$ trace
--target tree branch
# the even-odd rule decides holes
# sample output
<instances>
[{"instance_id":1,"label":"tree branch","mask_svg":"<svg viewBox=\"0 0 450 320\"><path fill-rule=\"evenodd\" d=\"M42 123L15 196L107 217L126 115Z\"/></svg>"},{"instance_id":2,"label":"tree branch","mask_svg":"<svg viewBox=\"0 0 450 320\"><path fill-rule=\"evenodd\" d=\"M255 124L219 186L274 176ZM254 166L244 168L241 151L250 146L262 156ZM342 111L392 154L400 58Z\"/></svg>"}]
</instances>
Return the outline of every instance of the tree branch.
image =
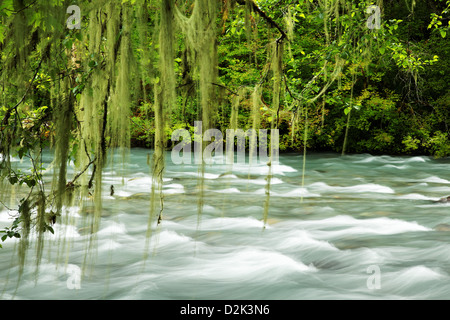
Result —
<instances>
[{"instance_id":1,"label":"tree branch","mask_svg":"<svg viewBox=\"0 0 450 320\"><path fill-rule=\"evenodd\" d=\"M33 77L25 93L20 100L15 106L8 109L2 121L2 124L6 124L10 116L12 111L17 109L20 104L24 101L30 90L37 76L42 64L44 57L42 57L37 68Z\"/></svg>"},{"instance_id":2,"label":"tree branch","mask_svg":"<svg viewBox=\"0 0 450 320\"><path fill-rule=\"evenodd\" d=\"M275 28L281 33L281 37L276 41L280 43L283 39L287 39L289 42L289 39L286 33L279 25L263 11L259 8L259 6L253 1L255 0L236 0L237 3L241 5L246 5L248 1L251 6L252 10L259 14L262 18L268 22L271 26Z\"/></svg>"}]
</instances>

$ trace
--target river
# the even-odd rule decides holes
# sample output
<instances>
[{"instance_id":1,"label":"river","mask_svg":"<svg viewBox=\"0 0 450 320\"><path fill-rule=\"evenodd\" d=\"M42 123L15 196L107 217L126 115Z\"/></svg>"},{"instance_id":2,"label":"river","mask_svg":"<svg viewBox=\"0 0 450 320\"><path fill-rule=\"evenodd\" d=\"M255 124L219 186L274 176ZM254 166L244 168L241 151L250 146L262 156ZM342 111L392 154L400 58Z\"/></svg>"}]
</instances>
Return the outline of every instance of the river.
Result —
<instances>
[{"instance_id":1,"label":"river","mask_svg":"<svg viewBox=\"0 0 450 320\"><path fill-rule=\"evenodd\" d=\"M0 250L0 299L261 299L450 299L450 203L434 202L450 194L449 158L437 160L426 156L405 157L361 155L342 156L330 153L307 154L306 170L302 187L302 155L281 153L279 165L273 165L266 224L264 218L268 165L209 165L205 167L203 187L203 207L199 216L199 169L197 165L173 165L168 154L163 186L164 200L163 220L159 226L153 224L149 242L146 237L150 204L151 178L147 162L149 150L132 148L128 163L123 167L118 164L105 168L103 212L99 230L94 236L86 232L89 208L80 213L77 207L65 207L65 215L54 227L55 234L47 234L41 263L36 274L33 246L31 244L23 275L18 283L17 239L7 239ZM11 225L11 217L4 209L0 214L0 227ZM114 184L114 196L110 195L110 186Z\"/></svg>"}]
</instances>

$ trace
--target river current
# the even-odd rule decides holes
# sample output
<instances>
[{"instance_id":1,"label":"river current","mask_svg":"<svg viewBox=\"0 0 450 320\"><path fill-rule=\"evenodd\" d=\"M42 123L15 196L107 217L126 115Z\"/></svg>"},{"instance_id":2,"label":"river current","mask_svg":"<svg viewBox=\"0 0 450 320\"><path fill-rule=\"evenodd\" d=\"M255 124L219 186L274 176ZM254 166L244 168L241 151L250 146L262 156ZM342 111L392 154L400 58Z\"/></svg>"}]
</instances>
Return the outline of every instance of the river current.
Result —
<instances>
[{"instance_id":1,"label":"river current","mask_svg":"<svg viewBox=\"0 0 450 320\"><path fill-rule=\"evenodd\" d=\"M133 148L125 168L118 164L105 168L103 210L99 231L93 235L85 230L90 213L89 204L82 212L76 207L66 207L62 218L54 226L55 234L47 234L38 273L35 267L33 242L30 246L23 275L18 283L17 239L7 239L0 250L0 299L259 299L450 299L450 204L436 201L450 195L450 160L422 156L406 157L361 155L307 154L305 176L302 184L303 157L298 154L280 154L280 164L273 165L268 198L266 189L268 166L263 164L206 165L203 184L198 183L199 169L197 165L174 165L167 154L163 188L164 198L163 218L160 226L154 224L147 242L148 220L150 209L151 176L147 164L149 150ZM6 210L0 211L0 228L10 225L12 221ZM264 208L268 200L267 220L264 224ZM203 185L203 198L199 198L199 185ZM110 185L114 185L114 195L110 195ZM202 201L201 215L198 209Z\"/></svg>"}]
</instances>

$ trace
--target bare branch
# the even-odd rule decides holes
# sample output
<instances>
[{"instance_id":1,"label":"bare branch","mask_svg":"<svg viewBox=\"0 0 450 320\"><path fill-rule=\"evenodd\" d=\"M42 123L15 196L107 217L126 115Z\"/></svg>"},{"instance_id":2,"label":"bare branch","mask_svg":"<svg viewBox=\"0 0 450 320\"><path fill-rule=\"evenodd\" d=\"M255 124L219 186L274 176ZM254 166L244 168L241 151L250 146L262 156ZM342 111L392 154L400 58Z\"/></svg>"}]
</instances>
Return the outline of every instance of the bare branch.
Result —
<instances>
[{"instance_id":1,"label":"bare branch","mask_svg":"<svg viewBox=\"0 0 450 320\"><path fill-rule=\"evenodd\" d=\"M261 17L269 23L269 25L275 28L281 33L281 37L276 41L280 43L283 39L287 39L289 42L289 39L285 31L271 18L263 11L259 7L254 1L255 0L236 0L237 3L241 5L246 5L247 1L251 6L252 10L259 14Z\"/></svg>"}]
</instances>

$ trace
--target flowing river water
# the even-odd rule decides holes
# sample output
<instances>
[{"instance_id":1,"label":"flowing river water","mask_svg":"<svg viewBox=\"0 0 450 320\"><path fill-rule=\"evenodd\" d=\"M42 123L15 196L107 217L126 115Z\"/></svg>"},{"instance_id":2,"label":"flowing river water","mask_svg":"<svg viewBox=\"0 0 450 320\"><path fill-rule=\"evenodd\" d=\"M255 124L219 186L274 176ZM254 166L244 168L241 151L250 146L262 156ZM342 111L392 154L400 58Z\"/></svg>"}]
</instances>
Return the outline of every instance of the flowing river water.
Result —
<instances>
[{"instance_id":1,"label":"flowing river water","mask_svg":"<svg viewBox=\"0 0 450 320\"><path fill-rule=\"evenodd\" d=\"M65 216L54 227L55 234L47 234L39 270L36 274L33 245L29 250L23 275L18 283L17 239L7 239L0 250L0 299L284 299L450 299L450 203L435 202L450 193L449 159L436 160L428 157L403 157L360 155L307 154L304 183L302 188L302 156L297 154L280 154L280 164L272 167L267 224L263 222L268 168L264 165L211 165L205 167L203 190L203 211L198 215L199 194L198 165L172 165L169 153L166 158L163 221L158 227L154 223L148 243L147 230L150 202L151 178L147 164L149 150L133 149L125 169L118 165L105 169L103 211L99 230L94 236L86 231L86 222L90 213L89 206L81 212L75 207L65 208ZM12 221L7 212L3 210L0 214L0 227L9 226ZM110 196L110 186L114 185L114 195Z\"/></svg>"}]
</instances>

